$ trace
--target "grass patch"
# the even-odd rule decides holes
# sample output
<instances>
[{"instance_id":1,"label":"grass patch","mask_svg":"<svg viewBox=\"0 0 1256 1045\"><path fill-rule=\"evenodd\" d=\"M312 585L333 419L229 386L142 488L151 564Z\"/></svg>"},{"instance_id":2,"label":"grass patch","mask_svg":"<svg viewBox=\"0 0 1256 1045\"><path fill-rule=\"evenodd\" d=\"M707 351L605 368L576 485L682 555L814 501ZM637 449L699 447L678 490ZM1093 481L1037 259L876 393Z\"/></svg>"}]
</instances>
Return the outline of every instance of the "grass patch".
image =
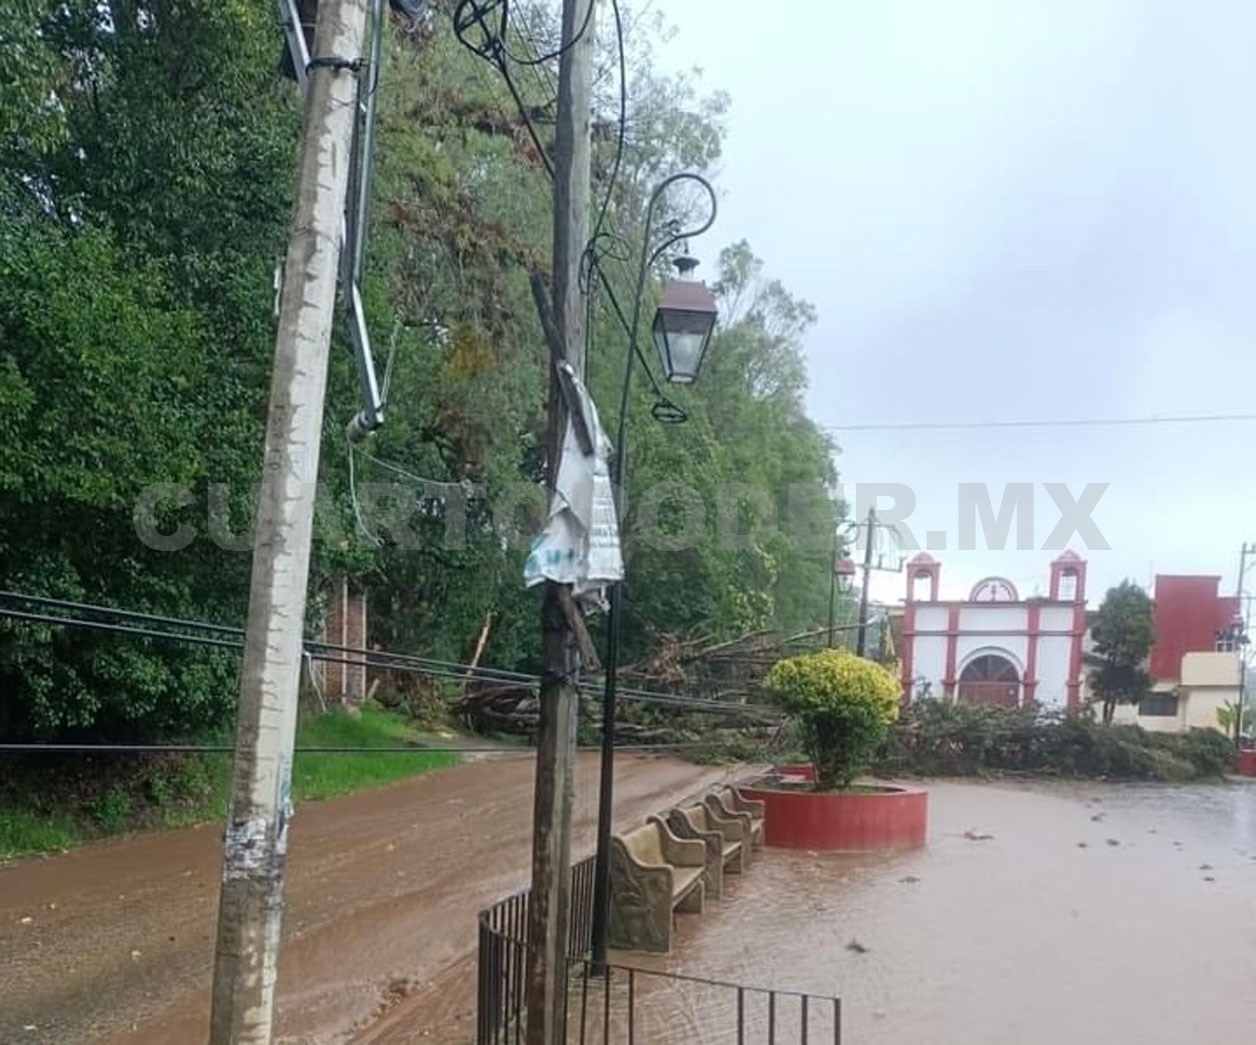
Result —
<instances>
[{"instance_id":1,"label":"grass patch","mask_svg":"<svg viewBox=\"0 0 1256 1045\"><path fill-rule=\"evenodd\" d=\"M446 752L427 752L415 743L418 733L401 717L381 709L364 707L359 717L338 711L305 720L298 728L298 747L342 747L395 748L408 744L414 745L409 751L386 754L299 753L294 761L293 792L295 802L328 798L378 786L457 763L458 755Z\"/></svg>"},{"instance_id":2,"label":"grass patch","mask_svg":"<svg viewBox=\"0 0 1256 1045\"><path fill-rule=\"evenodd\" d=\"M100 756L73 762L42 756L28 758L0 791L0 861L38 853L61 851L88 840L147 829L184 827L225 818L229 801L232 757L224 754L111 757ZM357 715L336 711L302 720L297 727L297 747L401 749L393 753L297 753L293 770L294 803L329 798L379 786L459 762L457 753L422 750L423 737L402 715L367 706Z\"/></svg>"},{"instance_id":3,"label":"grass patch","mask_svg":"<svg viewBox=\"0 0 1256 1045\"><path fill-rule=\"evenodd\" d=\"M37 810L6 806L0 808L0 861L22 854L58 851L71 847L83 840L82 832L72 817L64 813L47 813Z\"/></svg>"}]
</instances>

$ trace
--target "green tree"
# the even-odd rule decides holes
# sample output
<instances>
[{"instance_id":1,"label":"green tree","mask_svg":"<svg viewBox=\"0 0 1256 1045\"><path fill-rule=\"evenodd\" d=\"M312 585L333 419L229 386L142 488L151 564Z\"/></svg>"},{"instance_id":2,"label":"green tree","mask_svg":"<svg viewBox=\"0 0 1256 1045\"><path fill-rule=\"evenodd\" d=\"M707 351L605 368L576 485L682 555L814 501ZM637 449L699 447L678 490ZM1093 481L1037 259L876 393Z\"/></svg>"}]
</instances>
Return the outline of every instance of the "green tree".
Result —
<instances>
[{"instance_id":1,"label":"green tree","mask_svg":"<svg viewBox=\"0 0 1256 1045\"><path fill-rule=\"evenodd\" d=\"M209 484L223 484L242 510L258 471L271 340L271 276L282 247L297 123L295 100L274 77L275 17L260 1L222 4L183 0L158 7L74 1L20 4L0 17L0 44L35 79L0 79L0 127L4 127L0 206L0 579L8 589L235 624L243 618L249 556L221 548L206 537ZM8 621L0 625L0 731L6 736L134 737L183 735L220 724L234 700L235 660L228 654L186 644L159 643ZM191 524L202 536L180 551L157 551L138 538L134 516L142 492L155 484L177 484L193 491L193 504L164 501L156 506L162 530Z\"/></svg>"},{"instance_id":2,"label":"green tree","mask_svg":"<svg viewBox=\"0 0 1256 1045\"><path fill-rule=\"evenodd\" d=\"M273 276L289 211L299 112L296 88L276 74L282 38L267 0L176 0L156 6L121 0L16 0L0 14L0 581L9 589L227 623L243 620L250 557L208 539L210 485L225 487L233 532L245 531L260 462L273 333ZM325 488L311 585L347 572L367 589L373 641L409 652L464 661L489 614L493 621L485 663L534 668L538 649L535 594L521 587L522 555L540 515L522 508L506 526L501 498L541 478L547 359L527 284L530 268L544 269L551 237L550 184L505 83L454 38L445 8L426 30L389 32L382 83L366 301L372 337L382 359L395 347L388 423L352 464L344 427L359 401L351 352L342 337L333 358L320 480ZM657 646L661 636L824 624L836 449L805 415L802 343L813 311L763 275L763 265L740 243L715 275L724 318L699 387L669 391L691 414L687 427L660 427L651 416L650 384L639 371L629 414L632 503L663 481L682 481L700 493L706 515L697 540L685 548L646 546L629 533L630 591L625 640L634 656ZM234 656L188 646L89 634L0 621L0 732L7 736L153 737L181 735L223 723L235 699ZM711 170L719 161L727 99L700 91L696 77L663 75L650 57L662 25L650 17L628 26L629 125L619 177L609 195L603 263L620 302L631 305L628 255L640 241L645 200L658 179L681 169ZM589 377L605 423L612 428L627 342L603 295L596 302ZM156 551L137 539L133 514L142 491L159 482L191 488L192 504L159 503L160 529L192 525L200 536L181 551ZM614 160L617 60L603 52L611 78L598 78L595 198L606 192ZM521 74L516 82L544 145L551 132L554 62ZM721 544L716 513L719 492L736 483L765 491L770 510L750 501L734 506L741 541ZM392 533L369 511L367 483L393 482L408 512L405 534ZM813 548L786 526L794 485L814 491ZM461 546L445 539L465 484L474 487ZM681 220L691 200L667 200L659 221ZM675 503L658 511L663 534L681 523ZM554 23L534 16L532 30L540 40L557 38Z\"/></svg>"},{"instance_id":3,"label":"green tree","mask_svg":"<svg viewBox=\"0 0 1256 1045\"><path fill-rule=\"evenodd\" d=\"M1117 704L1136 704L1146 693L1152 681L1144 666L1155 639L1152 601L1145 591L1132 581L1126 580L1108 591L1097 613L1092 632L1095 653L1102 659L1099 668L1090 674L1090 682L1102 707L1102 722L1111 724Z\"/></svg>"}]
</instances>

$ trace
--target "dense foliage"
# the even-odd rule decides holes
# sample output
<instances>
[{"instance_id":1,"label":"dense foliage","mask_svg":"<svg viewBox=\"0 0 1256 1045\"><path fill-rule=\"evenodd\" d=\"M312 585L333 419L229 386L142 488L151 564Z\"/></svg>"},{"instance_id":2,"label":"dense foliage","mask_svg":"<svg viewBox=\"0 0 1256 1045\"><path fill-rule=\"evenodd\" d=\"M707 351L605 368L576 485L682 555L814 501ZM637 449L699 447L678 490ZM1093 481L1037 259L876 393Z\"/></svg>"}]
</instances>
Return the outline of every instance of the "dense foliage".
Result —
<instances>
[{"instance_id":1,"label":"dense foliage","mask_svg":"<svg viewBox=\"0 0 1256 1045\"><path fill-rule=\"evenodd\" d=\"M19 0L0 11L0 587L231 624L243 620L249 561L246 535L260 459L273 332L273 276L290 210L299 114L294 86L277 74L282 40L266 0L177 0L159 5L111 0ZM395 349L388 424L351 467L343 426L357 409L356 379L346 345L337 344L328 398L313 594L330 578L347 573L367 590L373 640L388 648L464 661L488 621L485 664L534 669L538 647L537 600L520 585L522 554L536 523L536 498L517 497L518 486L539 480L546 381L543 347L527 285L528 270L549 258L550 191L543 167L500 77L452 37L448 4L435 4L424 26L390 26L382 84L372 233L365 298L380 357ZM661 547L629 532L625 657L646 655L663 637L699 633L716 638L763 626L797 631L824 625L835 447L804 413L801 341L814 314L772 279L744 242L726 249L714 274L723 316L700 386L673 394L691 416L683 428L655 424L649 380L637 380L630 411L631 504L641 504L666 481L692 487L705 505L684 548ZM235 700L235 656L187 645L117 638L0 617L0 734L7 738L187 736L223 723ZM621 302L631 295L621 254L636 251L645 199L658 178L683 168L710 172L719 160L726 100L651 66L657 22L641 17L628 27L628 134L605 225L617 245L602 261ZM590 384L611 426L626 340L601 294L590 343ZM600 202L614 168L617 58L604 47L599 58L595 197ZM518 69L517 83L543 143L552 136L554 62ZM152 549L136 536L137 508L165 534L190 525L197 537L179 550ZM406 507L404 533L379 521L368 493L383 482ZM734 503L737 541L720 540L719 494L737 484L762 492ZM475 485L462 542L446 540L465 483ZM665 534L684 524L675 499L654 497ZM192 499L142 499L155 483L188 487ZM555 29L534 17L528 35L551 40ZM681 200L663 218L684 216Z\"/></svg>"},{"instance_id":2,"label":"dense foliage","mask_svg":"<svg viewBox=\"0 0 1256 1045\"><path fill-rule=\"evenodd\" d=\"M970 775L1004 772L1027 772L1068 777L1169 781L1221 778L1231 770L1234 758L1233 743L1217 730L1193 730L1185 735L1149 732L1135 726L1106 726L1081 716L1048 716L1031 709L1006 709L932 699L916 701L907 706L891 731L877 763L885 773L911 773L929 776Z\"/></svg>"},{"instance_id":3,"label":"dense foliage","mask_svg":"<svg viewBox=\"0 0 1256 1045\"><path fill-rule=\"evenodd\" d=\"M899 712L901 689L895 676L877 663L840 649L831 649L781 661L772 668L765 680L765 689L797 723L814 768L817 788L823 790L849 786L856 776L867 769Z\"/></svg>"},{"instance_id":4,"label":"dense foliage","mask_svg":"<svg viewBox=\"0 0 1256 1045\"><path fill-rule=\"evenodd\" d=\"M1134 582L1127 580L1108 591L1097 613L1092 631L1095 653L1102 659L1099 668L1090 674L1091 685L1102 708L1102 719L1105 724L1111 724L1117 704L1135 704L1146 695L1152 681L1146 669L1146 660L1155 639L1152 603L1146 592Z\"/></svg>"}]
</instances>

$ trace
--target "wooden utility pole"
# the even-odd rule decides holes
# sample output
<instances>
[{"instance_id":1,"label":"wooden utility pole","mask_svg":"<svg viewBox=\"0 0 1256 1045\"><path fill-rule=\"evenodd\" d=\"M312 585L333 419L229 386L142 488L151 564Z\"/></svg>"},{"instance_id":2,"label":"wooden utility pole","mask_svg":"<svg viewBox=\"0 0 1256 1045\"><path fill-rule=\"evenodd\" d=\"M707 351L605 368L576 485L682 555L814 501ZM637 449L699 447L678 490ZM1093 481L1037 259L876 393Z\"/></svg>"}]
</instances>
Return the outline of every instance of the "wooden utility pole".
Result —
<instances>
[{"instance_id":1,"label":"wooden utility pole","mask_svg":"<svg viewBox=\"0 0 1256 1045\"><path fill-rule=\"evenodd\" d=\"M535 784L532 883L528 932L527 1045L558 1045L565 1040L565 1006L573 776L576 741L578 651L570 615L577 612L564 585L546 582L541 616L543 657ZM582 378L585 367L585 301L580 289L580 269L589 234L591 96L594 50L593 0L564 0L554 161L553 262L554 316L567 361ZM551 494L556 481L567 417L557 371L551 366L547 432L547 479Z\"/></svg>"},{"instance_id":2,"label":"wooden utility pole","mask_svg":"<svg viewBox=\"0 0 1256 1045\"><path fill-rule=\"evenodd\" d=\"M291 777L312 531L330 338L337 297L337 279L358 87L356 73L347 64L362 57L366 22L366 0L320 0L302 143L296 206L283 275L238 707L231 801L227 822L214 971L210 1045L265 1045L270 1042L281 920L283 875L291 807Z\"/></svg>"}]
</instances>

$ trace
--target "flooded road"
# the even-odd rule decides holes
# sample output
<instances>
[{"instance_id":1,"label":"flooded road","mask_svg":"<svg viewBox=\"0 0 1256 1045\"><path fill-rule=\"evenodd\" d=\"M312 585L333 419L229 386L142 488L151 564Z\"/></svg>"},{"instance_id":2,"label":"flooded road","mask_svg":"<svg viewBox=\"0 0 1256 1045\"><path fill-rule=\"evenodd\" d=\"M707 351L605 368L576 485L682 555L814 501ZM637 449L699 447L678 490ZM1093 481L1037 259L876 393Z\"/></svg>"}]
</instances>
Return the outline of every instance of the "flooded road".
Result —
<instances>
[{"instance_id":1,"label":"flooded road","mask_svg":"<svg viewBox=\"0 0 1256 1045\"><path fill-rule=\"evenodd\" d=\"M1227 787L932 783L928 849L890 857L852 857L769 850L700 917L680 917L674 954L665 960L620 955L632 964L753 985L842 997L846 1045L1236 1045L1256 1029L1256 784ZM525 883L530 850L531 760L462 766L347 799L305 805L295 822L279 1001L279 1042L470 1043L475 999L475 912ZM0 869L0 1043L68 1043L103 1040L160 1045L204 1040L220 839L217 826L96 845L50 859ZM703 1043L735 1041L736 993L641 978L637 1042ZM619 820L629 823L724 774L667 760L622 758L617 768ZM579 767L577 836L582 850L592 844L596 760ZM764 1000L747 996L747 1042L767 1041ZM831 1015L815 1011L811 1041L831 1041ZM778 1011L778 1043L798 1021L783 1000Z\"/></svg>"},{"instance_id":2,"label":"flooded road","mask_svg":"<svg viewBox=\"0 0 1256 1045\"><path fill-rule=\"evenodd\" d=\"M342 799L302 804L293 822L278 993L277 1041L292 1043L338 1042L396 1007L474 949L477 911L526 883L530 866L533 760L513 756L459 766ZM221 859L220 824L85 846L60 856L0 867L0 1044L65 1045L93 1040L168 1045L205 1041ZM630 822L724 777L724 770L662 758L624 755L617 760L617 812ZM592 847L596 810L597 759L582 755L577 772L575 842L577 853ZM463 1028L474 1009L474 995L449 1018Z\"/></svg>"},{"instance_id":3,"label":"flooded road","mask_svg":"<svg viewBox=\"0 0 1256 1045\"><path fill-rule=\"evenodd\" d=\"M1256 1034L1256 785L1200 787L948 783L931 785L931 837L927 850L889 857L854 857L771 851L700 919L681 918L678 946L671 959L636 963L749 984L842 996L846 1041L860 1045L1060 1045L1232 1045ZM734 1041L735 997L671 989L666 1002L673 1041ZM749 1040L767 1040L752 1017Z\"/></svg>"}]
</instances>

